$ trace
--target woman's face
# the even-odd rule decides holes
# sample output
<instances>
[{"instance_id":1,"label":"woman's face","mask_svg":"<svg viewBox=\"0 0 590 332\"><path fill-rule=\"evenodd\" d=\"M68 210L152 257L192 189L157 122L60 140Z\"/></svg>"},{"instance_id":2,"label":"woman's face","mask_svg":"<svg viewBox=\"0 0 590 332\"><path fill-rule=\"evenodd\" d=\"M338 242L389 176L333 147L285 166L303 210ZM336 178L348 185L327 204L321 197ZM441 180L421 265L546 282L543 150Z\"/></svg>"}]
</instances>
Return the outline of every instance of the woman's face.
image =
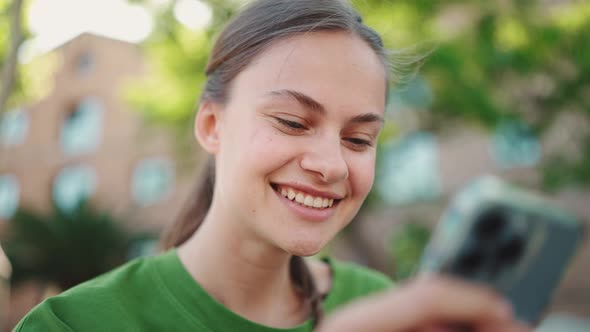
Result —
<instances>
[{"instance_id":1,"label":"woman's face","mask_svg":"<svg viewBox=\"0 0 590 332\"><path fill-rule=\"evenodd\" d=\"M385 102L385 69L374 51L360 38L345 32L317 32L298 36L276 43L254 59L233 81L228 102L220 113L218 129L219 145L216 155L216 201L226 217L236 222L235 227L292 254L305 256L315 254L344 227L353 219L373 184L377 140L382 124Z\"/></svg>"}]
</instances>

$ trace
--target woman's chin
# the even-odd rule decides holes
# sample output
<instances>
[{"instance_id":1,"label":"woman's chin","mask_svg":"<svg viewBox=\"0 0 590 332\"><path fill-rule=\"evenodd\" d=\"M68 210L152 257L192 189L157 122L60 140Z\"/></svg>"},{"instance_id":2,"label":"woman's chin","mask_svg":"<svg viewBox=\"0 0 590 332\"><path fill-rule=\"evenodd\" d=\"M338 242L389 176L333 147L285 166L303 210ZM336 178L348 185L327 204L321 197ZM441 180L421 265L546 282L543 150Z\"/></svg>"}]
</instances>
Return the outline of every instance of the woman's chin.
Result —
<instances>
[{"instance_id":1,"label":"woman's chin","mask_svg":"<svg viewBox=\"0 0 590 332\"><path fill-rule=\"evenodd\" d=\"M324 247L327 242L323 241L304 239L299 239L301 240L292 241L284 246L283 248L292 255L306 257L315 255L320 252L323 247Z\"/></svg>"}]
</instances>

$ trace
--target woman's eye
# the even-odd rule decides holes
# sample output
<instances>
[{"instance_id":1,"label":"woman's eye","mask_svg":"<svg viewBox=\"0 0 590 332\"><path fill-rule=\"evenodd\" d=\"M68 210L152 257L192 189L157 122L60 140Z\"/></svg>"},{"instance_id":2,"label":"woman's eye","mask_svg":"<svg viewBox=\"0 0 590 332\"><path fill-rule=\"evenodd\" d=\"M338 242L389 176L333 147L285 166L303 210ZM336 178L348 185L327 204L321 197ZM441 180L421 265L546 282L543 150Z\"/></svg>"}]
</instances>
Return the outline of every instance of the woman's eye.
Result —
<instances>
[{"instance_id":1,"label":"woman's eye","mask_svg":"<svg viewBox=\"0 0 590 332\"><path fill-rule=\"evenodd\" d=\"M368 140L357 138L346 138L345 140L353 145L357 148L364 148L371 147L373 146L373 142Z\"/></svg>"},{"instance_id":2,"label":"woman's eye","mask_svg":"<svg viewBox=\"0 0 590 332\"><path fill-rule=\"evenodd\" d=\"M284 119L282 118L276 117L275 119L282 125L292 130L300 131L308 129L306 126L298 122Z\"/></svg>"}]
</instances>

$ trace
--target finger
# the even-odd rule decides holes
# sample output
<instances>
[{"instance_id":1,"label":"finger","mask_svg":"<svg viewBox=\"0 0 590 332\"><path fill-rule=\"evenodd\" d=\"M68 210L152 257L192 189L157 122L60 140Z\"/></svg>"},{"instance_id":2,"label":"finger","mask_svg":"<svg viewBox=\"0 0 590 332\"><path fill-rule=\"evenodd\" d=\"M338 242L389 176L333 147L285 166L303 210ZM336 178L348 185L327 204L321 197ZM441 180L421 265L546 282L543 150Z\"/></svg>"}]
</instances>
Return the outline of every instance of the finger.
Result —
<instances>
[{"instance_id":1,"label":"finger","mask_svg":"<svg viewBox=\"0 0 590 332\"><path fill-rule=\"evenodd\" d=\"M524 323L517 321L513 321L513 322L502 324L499 326L485 326L487 327L481 329L482 332L533 332L533 329L528 325Z\"/></svg>"},{"instance_id":2,"label":"finger","mask_svg":"<svg viewBox=\"0 0 590 332\"><path fill-rule=\"evenodd\" d=\"M398 332L394 329L390 329L387 325L395 315L394 315L386 309L395 310L395 307L388 306L386 297L392 295L388 292L382 294L376 295L355 301L327 316L320 324L317 329L317 332L350 332L355 331L378 332L393 331ZM414 329L408 329L409 332ZM417 328L415 331L419 331Z\"/></svg>"},{"instance_id":3,"label":"finger","mask_svg":"<svg viewBox=\"0 0 590 332\"><path fill-rule=\"evenodd\" d=\"M464 282L450 278L432 277L423 278L405 290L405 294L396 297L395 302L406 302L401 308L400 315L402 319L397 321L401 329L411 326L415 326L422 322L445 322L468 326L477 326L484 324L509 321L512 316L512 307L489 288Z\"/></svg>"},{"instance_id":4,"label":"finger","mask_svg":"<svg viewBox=\"0 0 590 332\"><path fill-rule=\"evenodd\" d=\"M458 332L458 330L457 330L452 327L447 326L438 324L436 325L432 325L422 330L419 331L422 332Z\"/></svg>"},{"instance_id":5,"label":"finger","mask_svg":"<svg viewBox=\"0 0 590 332\"><path fill-rule=\"evenodd\" d=\"M444 323L464 323L468 326L482 326L510 320L512 315L510 306L505 303L498 295L486 288L443 277L427 277L398 289L394 289L380 295L358 301L338 311L333 315L328 317L323 325L327 331L409 331L422 329L433 324Z\"/></svg>"}]
</instances>

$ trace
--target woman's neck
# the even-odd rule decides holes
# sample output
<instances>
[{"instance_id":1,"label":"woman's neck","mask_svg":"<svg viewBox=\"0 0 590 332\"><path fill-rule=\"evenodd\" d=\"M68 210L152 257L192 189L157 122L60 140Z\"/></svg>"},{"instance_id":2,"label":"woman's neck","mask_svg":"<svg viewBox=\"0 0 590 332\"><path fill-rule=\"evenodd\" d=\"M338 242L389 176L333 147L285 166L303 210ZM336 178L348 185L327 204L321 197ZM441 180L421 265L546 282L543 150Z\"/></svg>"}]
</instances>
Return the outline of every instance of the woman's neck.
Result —
<instances>
[{"instance_id":1,"label":"woman's neck","mask_svg":"<svg viewBox=\"0 0 590 332\"><path fill-rule=\"evenodd\" d=\"M292 285L289 272L290 254L268 244L263 243L235 224L229 225L227 220L216 218L211 212L196 233L178 249L180 259L194 279L213 297L229 309L246 318L265 325L284 328L301 324L308 316L308 310Z\"/></svg>"}]
</instances>

